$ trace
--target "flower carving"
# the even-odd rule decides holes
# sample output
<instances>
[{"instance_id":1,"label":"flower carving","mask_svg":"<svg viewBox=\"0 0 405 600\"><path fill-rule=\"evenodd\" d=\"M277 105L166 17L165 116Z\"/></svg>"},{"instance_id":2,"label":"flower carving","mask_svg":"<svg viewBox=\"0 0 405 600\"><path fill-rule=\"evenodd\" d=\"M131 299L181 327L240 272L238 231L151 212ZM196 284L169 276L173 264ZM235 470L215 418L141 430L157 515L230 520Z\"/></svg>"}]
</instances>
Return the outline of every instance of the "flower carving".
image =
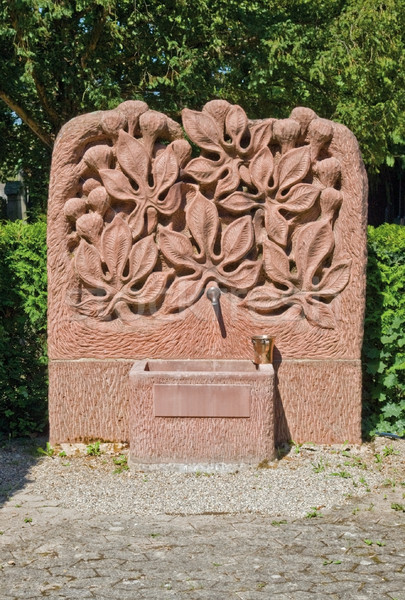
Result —
<instances>
[{"instance_id":1,"label":"flower carving","mask_svg":"<svg viewBox=\"0 0 405 600\"><path fill-rule=\"evenodd\" d=\"M204 197L201 193L197 192L194 198L186 207L186 220L192 238L168 228L161 228L159 235L160 250L169 263L176 269L178 276L168 290L165 301L165 308L170 312L187 308L199 298L207 282L214 281L229 289L246 291L254 286L259 276L261 261L246 259L254 244L254 233L250 215L242 217L232 222L220 235L219 228L220 223L217 210L213 202ZM216 252L216 244L220 236L220 251Z\"/></svg>"}]
</instances>

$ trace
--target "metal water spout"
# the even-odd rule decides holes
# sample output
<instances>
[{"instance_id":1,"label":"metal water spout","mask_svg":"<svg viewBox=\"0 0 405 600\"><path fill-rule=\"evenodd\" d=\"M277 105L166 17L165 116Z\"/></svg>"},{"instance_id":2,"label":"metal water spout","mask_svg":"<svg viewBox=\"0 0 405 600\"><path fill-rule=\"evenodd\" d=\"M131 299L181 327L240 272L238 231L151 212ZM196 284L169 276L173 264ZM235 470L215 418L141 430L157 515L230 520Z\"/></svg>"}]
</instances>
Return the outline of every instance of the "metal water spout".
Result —
<instances>
[{"instance_id":1,"label":"metal water spout","mask_svg":"<svg viewBox=\"0 0 405 600\"><path fill-rule=\"evenodd\" d=\"M220 301L221 291L218 287L213 285L208 288L205 294L212 304L213 309L218 322L222 337L226 339L226 332L223 318L221 308Z\"/></svg>"},{"instance_id":2,"label":"metal water spout","mask_svg":"<svg viewBox=\"0 0 405 600\"><path fill-rule=\"evenodd\" d=\"M219 300L221 293L220 289L216 286L212 286L208 288L206 293L207 297L211 302L213 306L214 307L219 305Z\"/></svg>"}]
</instances>

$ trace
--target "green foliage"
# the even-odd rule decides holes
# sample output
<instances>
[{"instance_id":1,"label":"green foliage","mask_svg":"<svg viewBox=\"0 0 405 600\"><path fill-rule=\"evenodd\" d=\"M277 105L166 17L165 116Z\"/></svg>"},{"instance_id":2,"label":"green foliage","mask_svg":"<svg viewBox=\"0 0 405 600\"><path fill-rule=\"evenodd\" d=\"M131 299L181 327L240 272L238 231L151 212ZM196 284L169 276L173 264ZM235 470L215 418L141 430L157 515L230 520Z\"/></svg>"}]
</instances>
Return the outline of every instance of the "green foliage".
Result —
<instances>
[{"instance_id":1,"label":"green foliage","mask_svg":"<svg viewBox=\"0 0 405 600\"><path fill-rule=\"evenodd\" d=\"M364 377L364 414L366 431L371 434L377 430L403 435L405 431L405 227L385 224L377 228L369 227L369 255L367 273L367 297L363 351Z\"/></svg>"},{"instance_id":2,"label":"green foliage","mask_svg":"<svg viewBox=\"0 0 405 600\"><path fill-rule=\"evenodd\" d=\"M21 222L0 224L0 436L20 436L43 430L46 425L47 388L46 377L46 225L43 221L31 225Z\"/></svg>"},{"instance_id":3,"label":"green foliage","mask_svg":"<svg viewBox=\"0 0 405 600\"><path fill-rule=\"evenodd\" d=\"M118 457L113 457L113 461L115 465L117 465L113 472L115 474L121 473L130 469L127 463L127 456L126 456L122 454Z\"/></svg>"},{"instance_id":4,"label":"green foliage","mask_svg":"<svg viewBox=\"0 0 405 600\"><path fill-rule=\"evenodd\" d=\"M325 37L325 49L317 54L312 71L313 77L318 77L324 88L330 88L330 102L333 107L333 116L351 129L359 140L366 163L374 167L385 163L390 166L394 165L394 145L404 137L405 119L404 114L404 98L399 89L404 85L405 41L404 34L405 4L397 0L389 0L383 3L376 0L347 0L340 4L342 8L331 22ZM400 153L404 154L403 138Z\"/></svg>"},{"instance_id":5,"label":"green foliage","mask_svg":"<svg viewBox=\"0 0 405 600\"><path fill-rule=\"evenodd\" d=\"M49 442L46 442L46 446L45 449L41 447L38 447L37 450L38 454L44 455L49 457L53 457L55 453L55 449L53 448Z\"/></svg>"},{"instance_id":6,"label":"green foliage","mask_svg":"<svg viewBox=\"0 0 405 600\"><path fill-rule=\"evenodd\" d=\"M313 470L316 473L320 473L324 471L327 465L327 463L325 464L322 457L321 457L319 461L316 463L311 463Z\"/></svg>"},{"instance_id":7,"label":"green foliage","mask_svg":"<svg viewBox=\"0 0 405 600\"><path fill-rule=\"evenodd\" d=\"M54 137L65 122L80 113L115 107L122 100L139 99L177 119L183 107L199 108L211 98L224 98L243 107L251 118L286 117L295 105L308 105L323 117L338 120L352 129L359 140L366 164L375 169L384 164L393 165L395 157L404 155L405 139L405 43L404 39L405 5L402 1L352 0L225 0L173 1L153 0L143 3L132 0L0 0L0 50L3 59L0 64L0 178L23 169L30 188L33 204L43 209L46 203L46 181Z\"/></svg>"},{"instance_id":8,"label":"green foliage","mask_svg":"<svg viewBox=\"0 0 405 600\"><path fill-rule=\"evenodd\" d=\"M320 507L311 507L311 509L305 516L305 518L313 518L320 517L324 516L318 511L320 511Z\"/></svg>"},{"instance_id":9,"label":"green foliage","mask_svg":"<svg viewBox=\"0 0 405 600\"><path fill-rule=\"evenodd\" d=\"M87 455L92 456L98 456L102 454L102 452L100 448L100 441L94 441L96 442L90 444L86 447L86 451Z\"/></svg>"}]
</instances>

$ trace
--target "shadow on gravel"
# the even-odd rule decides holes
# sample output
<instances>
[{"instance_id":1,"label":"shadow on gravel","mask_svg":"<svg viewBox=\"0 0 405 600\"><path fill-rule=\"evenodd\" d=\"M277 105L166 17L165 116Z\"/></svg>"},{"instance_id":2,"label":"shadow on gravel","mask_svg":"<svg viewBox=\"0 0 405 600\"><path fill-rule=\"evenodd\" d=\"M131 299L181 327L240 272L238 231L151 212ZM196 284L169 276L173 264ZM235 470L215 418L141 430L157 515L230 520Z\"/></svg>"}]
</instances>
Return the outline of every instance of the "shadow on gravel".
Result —
<instances>
[{"instance_id":1,"label":"shadow on gravel","mask_svg":"<svg viewBox=\"0 0 405 600\"><path fill-rule=\"evenodd\" d=\"M47 439L44 437L39 437L34 439L22 438L4 442L0 446L0 507L13 496L14 493L23 489L30 480L29 471L38 461L41 457L37 449L40 447L45 448Z\"/></svg>"}]
</instances>

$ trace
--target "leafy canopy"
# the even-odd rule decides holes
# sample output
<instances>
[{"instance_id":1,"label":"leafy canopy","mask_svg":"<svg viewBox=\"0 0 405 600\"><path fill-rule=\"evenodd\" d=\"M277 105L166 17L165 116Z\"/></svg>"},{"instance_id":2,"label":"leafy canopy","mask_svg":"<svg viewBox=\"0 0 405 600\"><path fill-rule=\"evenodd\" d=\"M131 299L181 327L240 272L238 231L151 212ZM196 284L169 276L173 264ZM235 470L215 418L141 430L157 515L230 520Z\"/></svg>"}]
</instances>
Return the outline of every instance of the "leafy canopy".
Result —
<instances>
[{"instance_id":1,"label":"leafy canopy","mask_svg":"<svg viewBox=\"0 0 405 600\"><path fill-rule=\"evenodd\" d=\"M63 123L80 113L113 107L125 99L140 99L176 118L183 107L198 108L215 96L243 106L251 118L268 117L286 117L295 105L308 105L323 117L338 120L350 127L359 139L366 163L375 169L385 161L392 165L394 149L402 154L405 136L404 58L405 4L400 0L362 0L198 0L147 0L0 0L0 48L3 59L0 65L0 129L2 140L0 151L0 178L22 168L37 185L34 195L46 194L43 182L49 166L53 140Z\"/></svg>"}]
</instances>

